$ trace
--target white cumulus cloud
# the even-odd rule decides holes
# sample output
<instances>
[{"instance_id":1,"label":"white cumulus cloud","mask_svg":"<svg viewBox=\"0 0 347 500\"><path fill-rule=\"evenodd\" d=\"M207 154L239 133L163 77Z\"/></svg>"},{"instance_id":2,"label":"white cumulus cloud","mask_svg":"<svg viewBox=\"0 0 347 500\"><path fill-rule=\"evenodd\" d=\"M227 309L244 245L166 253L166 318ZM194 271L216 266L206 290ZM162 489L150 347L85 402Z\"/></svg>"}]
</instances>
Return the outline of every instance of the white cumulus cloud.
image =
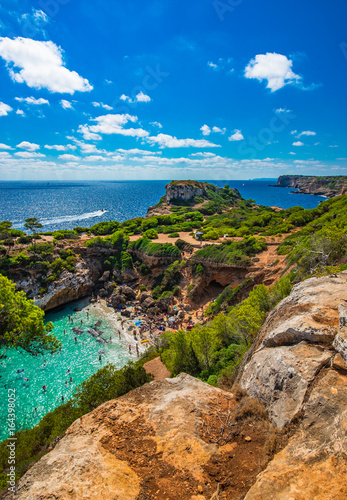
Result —
<instances>
[{"instance_id":1,"label":"white cumulus cloud","mask_svg":"<svg viewBox=\"0 0 347 500\"><path fill-rule=\"evenodd\" d=\"M203 135L206 136L210 135L211 134L211 130L210 127L205 124L206 125L204 125L199 129L201 130Z\"/></svg>"},{"instance_id":2,"label":"white cumulus cloud","mask_svg":"<svg viewBox=\"0 0 347 500\"><path fill-rule=\"evenodd\" d=\"M10 150L13 149L9 146L5 144L1 143L0 144L0 149L3 150Z\"/></svg>"},{"instance_id":3,"label":"white cumulus cloud","mask_svg":"<svg viewBox=\"0 0 347 500\"><path fill-rule=\"evenodd\" d=\"M175 137L165 134L159 134L156 136L146 137L147 142L154 144L158 144L161 149L165 147L169 148L190 147L199 147L203 148L210 147L221 147L204 139L198 140L188 138L186 139L178 139Z\"/></svg>"},{"instance_id":4,"label":"white cumulus cloud","mask_svg":"<svg viewBox=\"0 0 347 500\"><path fill-rule=\"evenodd\" d=\"M73 94L77 91L83 92L90 91L93 89L87 79L83 78L75 71L68 70L65 66L63 58L63 50L51 41L39 41L28 38L19 37L12 39L5 37L0 37L0 56L6 61L10 76L14 82L21 83L26 83L29 87L39 89L44 88L52 92Z\"/></svg>"},{"instance_id":5,"label":"white cumulus cloud","mask_svg":"<svg viewBox=\"0 0 347 500\"><path fill-rule=\"evenodd\" d=\"M69 144L67 145L46 145L43 147L49 150L64 151L71 150L75 150L77 147L73 145Z\"/></svg>"},{"instance_id":6,"label":"white cumulus cloud","mask_svg":"<svg viewBox=\"0 0 347 500\"><path fill-rule=\"evenodd\" d=\"M37 150L41 148L40 147L38 144L27 142L29 141L22 141L21 143L17 145L17 148L23 149L27 151L32 152Z\"/></svg>"},{"instance_id":7,"label":"white cumulus cloud","mask_svg":"<svg viewBox=\"0 0 347 500\"><path fill-rule=\"evenodd\" d=\"M141 91L136 95L135 100L136 98L136 102L150 102L151 100L150 96L149 96L145 94Z\"/></svg>"},{"instance_id":8,"label":"white cumulus cloud","mask_svg":"<svg viewBox=\"0 0 347 500\"><path fill-rule=\"evenodd\" d=\"M83 133L85 138L87 134L84 132L88 132L92 134L116 134L125 136L140 137L144 138L150 134L147 131L141 128L124 128L124 126L130 122L133 123L137 122L138 120L137 116L133 116L128 114L107 114L94 118L92 121L96 122L96 125L89 125L85 130L84 126L80 127L79 131Z\"/></svg>"},{"instance_id":9,"label":"white cumulus cloud","mask_svg":"<svg viewBox=\"0 0 347 500\"><path fill-rule=\"evenodd\" d=\"M312 131L303 131L299 133L298 133L297 137L300 138L298 137L305 136L315 136L316 134L316 132Z\"/></svg>"},{"instance_id":10,"label":"white cumulus cloud","mask_svg":"<svg viewBox=\"0 0 347 500\"><path fill-rule=\"evenodd\" d=\"M130 97L124 94L123 93L120 97L120 100L134 104L141 102L151 102L151 100L150 96L146 95L141 90L133 99Z\"/></svg>"},{"instance_id":11,"label":"white cumulus cloud","mask_svg":"<svg viewBox=\"0 0 347 500\"><path fill-rule=\"evenodd\" d=\"M288 108L279 108L275 110L275 113L279 114L290 113L293 111L286 109Z\"/></svg>"},{"instance_id":12,"label":"white cumulus cloud","mask_svg":"<svg viewBox=\"0 0 347 500\"><path fill-rule=\"evenodd\" d=\"M264 54L259 54L254 57L245 68L245 78L256 79L260 81L267 80L267 88L274 92L288 84L298 83L301 79L301 77L292 71L293 62L284 55L275 53L268 53Z\"/></svg>"},{"instance_id":13,"label":"white cumulus cloud","mask_svg":"<svg viewBox=\"0 0 347 500\"><path fill-rule=\"evenodd\" d=\"M163 128L162 124L159 122L153 121L155 122L150 122L150 125L158 127L159 129Z\"/></svg>"},{"instance_id":14,"label":"white cumulus cloud","mask_svg":"<svg viewBox=\"0 0 347 500\"><path fill-rule=\"evenodd\" d=\"M13 109L12 107L2 102L0 102L0 116L7 116Z\"/></svg>"},{"instance_id":15,"label":"white cumulus cloud","mask_svg":"<svg viewBox=\"0 0 347 500\"><path fill-rule=\"evenodd\" d=\"M30 151L26 151L24 152L19 152L13 153L17 156L23 158L38 158L46 156L44 155L43 154Z\"/></svg>"},{"instance_id":16,"label":"white cumulus cloud","mask_svg":"<svg viewBox=\"0 0 347 500\"><path fill-rule=\"evenodd\" d=\"M240 141L244 139L244 137L241 132L241 130L235 129L233 134L227 139L230 141Z\"/></svg>"},{"instance_id":17,"label":"white cumulus cloud","mask_svg":"<svg viewBox=\"0 0 347 500\"><path fill-rule=\"evenodd\" d=\"M37 99L33 97L29 97L25 98L16 97L15 99L19 102L24 102L28 104L29 105L37 105L37 106L46 104L48 105L50 104L48 100L43 98L41 98Z\"/></svg>"},{"instance_id":18,"label":"white cumulus cloud","mask_svg":"<svg viewBox=\"0 0 347 500\"><path fill-rule=\"evenodd\" d=\"M95 107L101 107L109 111L113 109L112 107L108 105L101 102L94 102L91 104Z\"/></svg>"},{"instance_id":19,"label":"white cumulus cloud","mask_svg":"<svg viewBox=\"0 0 347 500\"><path fill-rule=\"evenodd\" d=\"M292 144L292 145L297 147L304 146L304 143L300 141L297 141Z\"/></svg>"},{"instance_id":20,"label":"white cumulus cloud","mask_svg":"<svg viewBox=\"0 0 347 500\"><path fill-rule=\"evenodd\" d=\"M64 110L65 109L74 109L72 103L69 101L61 99L60 103Z\"/></svg>"},{"instance_id":21,"label":"white cumulus cloud","mask_svg":"<svg viewBox=\"0 0 347 500\"><path fill-rule=\"evenodd\" d=\"M219 133L223 134L226 132L226 128L222 129L220 127L214 126L213 125L212 130L208 125L204 124L200 129L201 130L203 135L206 136L210 135L212 132L215 133Z\"/></svg>"},{"instance_id":22,"label":"white cumulus cloud","mask_svg":"<svg viewBox=\"0 0 347 500\"><path fill-rule=\"evenodd\" d=\"M80 158L74 155L68 154L62 154L64 155L59 155L58 158L64 160L72 161L76 161L80 159Z\"/></svg>"}]
</instances>

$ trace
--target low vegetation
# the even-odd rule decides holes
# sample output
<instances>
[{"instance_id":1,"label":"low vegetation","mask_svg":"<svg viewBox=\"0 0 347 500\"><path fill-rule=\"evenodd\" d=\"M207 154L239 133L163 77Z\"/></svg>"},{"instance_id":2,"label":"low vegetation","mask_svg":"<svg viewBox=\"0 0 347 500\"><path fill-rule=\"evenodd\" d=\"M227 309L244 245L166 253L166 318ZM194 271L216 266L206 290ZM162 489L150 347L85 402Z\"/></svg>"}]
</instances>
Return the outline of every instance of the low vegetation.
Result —
<instances>
[{"instance_id":1,"label":"low vegetation","mask_svg":"<svg viewBox=\"0 0 347 500\"><path fill-rule=\"evenodd\" d=\"M281 300L289 294L292 286L289 277L283 277L278 283L269 290L264 285L260 285L250 292L249 297L234 307L226 314L221 313L214 317L211 322L203 326L197 325L189 333L181 330L171 332L164 336L161 349L161 358L174 377L182 371L198 377L213 385L231 386L237 369L244 354L249 348L259 331L269 311Z\"/></svg>"},{"instance_id":2,"label":"low vegetation","mask_svg":"<svg viewBox=\"0 0 347 500\"><path fill-rule=\"evenodd\" d=\"M102 368L87 380L77 387L71 400L44 416L42 420L33 428L16 432L14 436L16 440L16 480L19 480L32 464L39 460L48 451L48 447L55 444L62 437L69 426L77 419L109 400L119 397L151 380L144 370L143 365L147 358L134 364L130 363L120 370L109 364ZM8 443L5 439L0 445L0 491L8 486L6 472L8 465Z\"/></svg>"}]
</instances>

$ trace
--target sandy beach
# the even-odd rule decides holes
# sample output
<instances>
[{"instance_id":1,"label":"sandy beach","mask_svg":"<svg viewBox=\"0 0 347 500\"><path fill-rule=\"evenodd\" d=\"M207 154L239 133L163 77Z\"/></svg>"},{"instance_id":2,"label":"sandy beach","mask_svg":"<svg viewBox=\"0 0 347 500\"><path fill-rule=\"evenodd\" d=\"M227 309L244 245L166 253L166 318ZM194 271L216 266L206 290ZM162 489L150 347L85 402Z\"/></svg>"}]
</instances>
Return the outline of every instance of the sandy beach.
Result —
<instances>
[{"instance_id":1,"label":"sandy beach","mask_svg":"<svg viewBox=\"0 0 347 500\"><path fill-rule=\"evenodd\" d=\"M132 320L123 316L118 312L115 311L113 307L108 307L105 299L100 298L98 302L92 303L86 308L86 311L92 309L97 310L100 315L103 316L113 324L114 328L114 335L119 337L119 332L121 337L131 349L131 353L135 360L137 359L136 348L137 344L139 351L140 354L144 353L149 346L149 342L141 343L141 340L138 327L133 322L142 318L137 317ZM134 332L136 336L135 340Z\"/></svg>"}]
</instances>

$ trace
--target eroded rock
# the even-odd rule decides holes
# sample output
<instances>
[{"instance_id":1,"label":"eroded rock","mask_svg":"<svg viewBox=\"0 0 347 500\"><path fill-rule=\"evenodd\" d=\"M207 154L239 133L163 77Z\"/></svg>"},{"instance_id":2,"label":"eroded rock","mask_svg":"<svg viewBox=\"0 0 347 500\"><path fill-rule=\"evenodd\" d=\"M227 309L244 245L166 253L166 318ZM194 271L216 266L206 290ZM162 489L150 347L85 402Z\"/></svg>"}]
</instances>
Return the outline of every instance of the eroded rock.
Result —
<instances>
[{"instance_id":1,"label":"eroded rock","mask_svg":"<svg viewBox=\"0 0 347 500\"><path fill-rule=\"evenodd\" d=\"M333 356L332 352L322 350L305 342L301 342L297 345L291 346L283 346L275 348L265 348L255 353L245 368L241 380L241 386L248 391L249 395L264 404L269 413L270 419L280 430L293 419L301 409L309 386L318 372Z\"/></svg>"},{"instance_id":2,"label":"eroded rock","mask_svg":"<svg viewBox=\"0 0 347 500\"><path fill-rule=\"evenodd\" d=\"M276 455L265 470L259 475L256 483L246 495L245 500L309 500L345 500L347 496L347 462L346 458L347 446L347 377L337 373L333 370L329 370L325 376L319 381L313 390L305 407L305 413L302 426L284 449Z\"/></svg>"},{"instance_id":3,"label":"eroded rock","mask_svg":"<svg viewBox=\"0 0 347 500\"><path fill-rule=\"evenodd\" d=\"M203 441L199 433L200 421L199 414L210 411L210 403L224 392L182 373L176 378L153 382L131 392L125 396L108 402L74 422L53 450L46 455L25 474L19 483L16 500L38 500L52 498L59 500L95 499L100 498L104 500L136 500L143 485L156 480L154 492L162 482L159 467L166 473L180 478L182 492L187 488L184 481L195 484L203 481L203 467L218 449L217 445ZM128 448L133 457L138 456L138 461L129 461L123 457ZM185 491L181 498L191 498L190 494ZM140 471L145 480L141 481L139 475ZM8 494L5 498L9 499L13 496ZM171 482L178 480L171 477Z\"/></svg>"}]
</instances>

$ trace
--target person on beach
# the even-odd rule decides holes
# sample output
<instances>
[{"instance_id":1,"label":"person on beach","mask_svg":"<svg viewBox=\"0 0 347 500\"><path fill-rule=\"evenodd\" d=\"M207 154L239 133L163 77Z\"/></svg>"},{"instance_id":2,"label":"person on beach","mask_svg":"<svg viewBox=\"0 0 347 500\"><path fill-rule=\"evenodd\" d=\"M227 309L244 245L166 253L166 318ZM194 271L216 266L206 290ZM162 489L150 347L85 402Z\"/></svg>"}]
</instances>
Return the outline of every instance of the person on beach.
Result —
<instances>
[{"instance_id":1,"label":"person on beach","mask_svg":"<svg viewBox=\"0 0 347 500\"><path fill-rule=\"evenodd\" d=\"M137 343L136 342L136 347L137 357L139 357L139 348Z\"/></svg>"},{"instance_id":2,"label":"person on beach","mask_svg":"<svg viewBox=\"0 0 347 500\"><path fill-rule=\"evenodd\" d=\"M131 345L129 343L129 353L131 353Z\"/></svg>"}]
</instances>

